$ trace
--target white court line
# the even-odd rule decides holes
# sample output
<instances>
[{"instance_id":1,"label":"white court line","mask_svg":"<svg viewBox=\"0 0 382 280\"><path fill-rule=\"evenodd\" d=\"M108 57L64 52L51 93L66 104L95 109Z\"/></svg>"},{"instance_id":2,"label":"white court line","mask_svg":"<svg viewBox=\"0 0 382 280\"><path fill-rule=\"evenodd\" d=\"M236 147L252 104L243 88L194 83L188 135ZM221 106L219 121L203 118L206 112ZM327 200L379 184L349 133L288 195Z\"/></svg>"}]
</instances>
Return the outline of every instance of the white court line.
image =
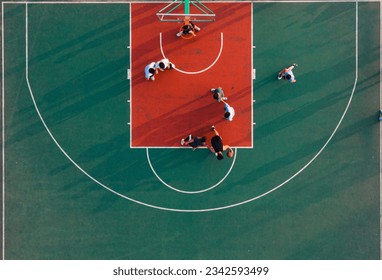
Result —
<instances>
[{"instance_id":1,"label":"white court line","mask_svg":"<svg viewBox=\"0 0 382 280\"><path fill-rule=\"evenodd\" d=\"M254 61L253 63L254 55L254 21L253 17L254 13L254 5L255 4L251 3L251 46L252 44L251 53L251 69L254 69ZM252 75L251 84L251 100L254 100L254 84L253 77ZM252 124L251 129L251 146L253 149L254 143L254 128ZM252 102L251 107L251 121L254 122L254 107Z\"/></svg>"},{"instance_id":2,"label":"white court line","mask_svg":"<svg viewBox=\"0 0 382 280\"><path fill-rule=\"evenodd\" d=\"M228 176L231 172L236 160L237 151L236 147L235 150L234 157L231 165L225 176L217 183L214 185L210 187L196 191L189 191L181 190L172 186L164 181L156 172L151 162L149 152L149 148L146 148L146 153L148 162L152 171L159 181L167 187L173 190L181 193L190 194L197 194L201 193L206 192L213 189L222 183Z\"/></svg>"},{"instance_id":3,"label":"white court line","mask_svg":"<svg viewBox=\"0 0 382 280\"><path fill-rule=\"evenodd\" d=\"M382 259L382 184L381 186L382 180L382 141L381 137L382 133L382 121L380 121L379 131L380 143L380 153L379 151L380 157L379 167L380 177L380 183L379 181L380 187L380 259ZM380 78L379 76L380 90L379 95L380 99L379 104L379 110L381 110L382 108L382 13L381 15L382 7L382 0L380 0L380 20L379 24L380 34L380 58L379 56L380 62Z\"/></svg>"},{"instance_id":4,"label":"white court line","mask_svg":"<svg viewBox=\"0 0 382 280\"><path fill-rule=\"evenodd\" d=\"M214 208L194 209L184 209L163 207L142 202L126 196L119 193L102 183L93 177L83 169L67 154L54 137L44 120L39 110L33 94L29 79L29 75L28 62L29 58L28 53L28 14L26 11L26 49L25 47L26 55L26 80L31 97L36 111L43 125L54 142L61 151L68 159L75 166L86 176L94 182L109 191L123 198L141 205L156 209L177 212L207 212L227 209L243 205L261 198L275 191L283 186L299 175L301 173L318 157L331 141L341 124L351 104L355 91L358 79L358 1L356 1L356 54L355 56L356 60L355 79L352 91L347 105L337 125L328 139L323 146L311 160L292 176L284 182L264 193L255 197L237 203ZM29 8L27 4L25 8Z\"/></svg>"},{"instance_id":5,"label":"white court line","mask_svg":"<svg viewBox=\"0 0 382 280\"><path fill-rule=\"evenodd\" d=\"M209 66L202 70L193 72L185 71L180 69L176 67L174 68L175 70L184 74L199 74L204 72L208 70L216 64L220 57L222 52L224 43L223 42L223 33L221 33L221 44L219 53L214 62ZM162 37L162 33L159 34L160 48L161 52L163 57L166 58L166 57L163 50Z\"/></svg>"},{"instance_id":6,"label":"white court line","mask_svg":"<svg viewBox=\"0 0 382 280\"><path fill-rule=\"evenodd\" d=\"M31 2L25 1L20 1L14 0L16 1L7 1L1 2L7 4L129 4L133 3L140 4L140 3L147 4L153 4L151 3L159 4L163 3L164 4L169 3L170 0L166 0L158 1L154 0L150 1L150 0L145 1L137 0L123 1L125 0L117 1L86 1L82 2L82 1L78 2L66 1L35 1ZM236 0L232 0L210 1L207 0L202 3L212 3L210 4L217 3L344 3L367 2L379 2L382 0L308 0L304 1L298 0Z\"/></svg>"},{"instance_id":7,"label":"white court line","mask_svg":"<svg viewBox=\"0 0 382 280\"><path fill-rule=\"evenodd\" d=\"M132 125L130 125L132 121L132 96L132 79L129 82L129 127L130 136L129 134L130 149L132 146ZM129 46L132 46L132 26L131 22L132 14L132 6L133 5L129 4L129 18L130 22L129 27ZM130 76L132 77L132 70L133 72L132 63L132 49L133 48L129 47L129 52L130 72Z\"/></svg>"},{"instance_id":8,"label":"white court line","mask_svg":"<svg viewBox=\"0 0 382 280\"><path fill-rule=\"evenodd\" d=\"M2 10L1 8L2 16L2 25L1 23L2 31L2 122L2 177L2 260L5 260L5 112L4 114L5 108L5 88L4 84L5 80L4 69L5 71L4 63L5 65L4 58L4 2L2 2Z\"/></svg>"}]
</instances>

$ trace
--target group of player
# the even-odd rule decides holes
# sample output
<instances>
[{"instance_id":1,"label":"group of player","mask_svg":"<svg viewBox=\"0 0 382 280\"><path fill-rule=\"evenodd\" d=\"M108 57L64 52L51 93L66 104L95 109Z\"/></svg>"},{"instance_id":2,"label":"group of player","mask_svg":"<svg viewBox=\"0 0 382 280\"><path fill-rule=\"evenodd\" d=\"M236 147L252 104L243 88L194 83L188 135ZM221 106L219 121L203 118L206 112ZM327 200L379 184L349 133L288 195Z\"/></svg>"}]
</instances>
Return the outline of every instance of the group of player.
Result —
<instances>
[{"instance_id":1,"label":"group of player","mask_svg":"<svg viewBox=\"0 0 382 280\"><path fill-rule=\"evenodd\" d=\"M145 68L144 72L145 74L145 78L148 80L154 81L155 79L155 75L159 73L159 71L163 71L173 69L175 68L175 65L172 63L166 58L156 62L152 62L148 64Z\"/></svg>"},{"instance_id":2,"label":"group of player","mask_svg":"<svg viewBox=\"0 0 382 280\"><path fill-rule=\"evenodd\" d=\"M214 132L214 136L211 139L211 144L210 146L206 143L207 139L205 136L199 137L200 136L194 137L191 134L181 140L181 145L187 145L191 146L193 151L199 147L206 146L210 149L211 152L215 154L215 155L218 160L222 160L224 158L223 151L227 151L226 155L230 158L234 156L234 152L232 148L228 145L223 145L223 140L219 133L216 129L215 126L211 126L211 130Z\"/></svg>"},{"instance_id":3,"label":"group of player","mask_svg":"<svg viewBox=\"0 0 382 280\"><path fill-rule=\"evenodd\" d=\"M193 151L199 147L207 146L216 156L218 160L224 159L223 152L227 150L227 157L233 157L234 153L232 148L228 145L224 145L222 138L214 126L211 127L211 128L215 135L211 139L211 144L210 146L206 144L207 139L205 136L201 136L193 137L191 134L181 140L181 145L187 145L191 146ZM232 121L235 114L234 108L229 105L226 101L228 98L224 96L224 92L221 86L211 89L212 94L214 99L218 102L223 102L225 111L224 118L229 121Z\"/></svg>"},{"instance_id":4,"label":"group of player","mask_svg":"<svg viewBox=\"0 0 382 280\"><path fill-rule=\"evenodd\" d=\"M215 135L211 139L211 144L210 146L206 144L207 138L204 136L199 136L193 137L191 134L181 140L181 145L189 145L194 150L202 146L207 146L216 156L218 160L224 159L223 152L227 150L227 157L233 157L234 153L232 148L228 145L224 145L221 137L215 127L213 125L211 128ZM152 62L145 67L145 76L147 80L155 81L155 75L162 71L174 69L175 65L166 58L156 62ZM218 102L224 103L224 118L229 121L232 121L236 111L226 102L227 98L224 95L223 87L211 88L211 90L214 99ZM176 36L186 38L185 36L197 36L194 34L202 29L190 21L190 18L186 17L182 26ZM280 71L277 76L278 80L284 79L291 83L295 83L296 80L292 70L298 65L294 64Z\"/></svg>"},{"instance_id":5,"label":"group of player","mask_svg":"<svg viewBox=\"0 0 382 280\"><path fill-rule=\"evenodd\" d=\"M227 157L233 157L234 153L232 149L229 145L224 145L221 137L213 125L211 128L214 132L215 135L211 139L211 147L206 144L207 139L205 136L199 137L193 137L191 134L181 140L181 145L189 145L194 150L202 146L208 146L211 152L215 153L218 160L224 159L223 152L227 150ZM155 76L161 71L175 69L175 65L166 58L159 61L150 63L146 66L144 71L146 80L155 81ZM224 118L229 121L232 121L235 114L235 109L226 102L227 98L224 94L222 87L218 86L220 87L210 89L213 95L213 98L218 102L224 103ZM183 36L197 36L194 34L202 29L191 22L189 18L186 18L180 30L175 36L187 38Z\"/></svg>"},{"instance_id":6,"label":"group of player","mask_svg":"<svg viewBox=\"0 0 382 280\"><path fill-rule=\"evenodd\" d=\"M147 80L155 81L155 75L159 73L158 69L159 70L162 71L172 69L176 68L174 67L176 66L172 63L166 58L163 59L157 62L152 62L148 64L145 68L145 76ZM182 26L176 36L179 37L188 38L184 36L190 36L195 37L197 32L201 30L198 26L191 21L189 17L186 17Z\"/></svg>"}]
</instances>

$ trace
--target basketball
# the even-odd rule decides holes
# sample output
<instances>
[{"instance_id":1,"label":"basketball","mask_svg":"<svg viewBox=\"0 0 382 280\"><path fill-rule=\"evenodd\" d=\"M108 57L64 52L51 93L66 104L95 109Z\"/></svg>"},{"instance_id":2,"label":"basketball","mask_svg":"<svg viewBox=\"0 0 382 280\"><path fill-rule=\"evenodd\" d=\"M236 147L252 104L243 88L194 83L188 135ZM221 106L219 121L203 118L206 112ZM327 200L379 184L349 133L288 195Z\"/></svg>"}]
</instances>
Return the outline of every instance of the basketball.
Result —
<instances>
[{"instance_id":1,"label":"basketball","mask_svg":"<svg viewBox=\"0 0 382 280\"><path fill-rule=\"evenodd\" d=\"M229 151L228 150L227 155L229 158L233 157L234 154L233 151Z\"/></svg>"}]
</instances>

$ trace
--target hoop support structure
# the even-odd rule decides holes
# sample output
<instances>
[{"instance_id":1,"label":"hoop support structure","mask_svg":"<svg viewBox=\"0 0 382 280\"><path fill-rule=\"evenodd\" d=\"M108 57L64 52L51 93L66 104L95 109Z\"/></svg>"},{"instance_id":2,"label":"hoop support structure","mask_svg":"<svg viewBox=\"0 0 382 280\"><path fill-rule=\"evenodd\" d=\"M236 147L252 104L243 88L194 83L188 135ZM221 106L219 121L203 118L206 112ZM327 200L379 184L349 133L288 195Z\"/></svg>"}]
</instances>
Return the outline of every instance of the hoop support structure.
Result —
<instances>
[{"instance_id":1,"label":"hoop support structure","mask_svg":"<svg viewBox=\"0 0 382 280\"><path fill-rule=\"evenodd\" d=\"M156 14L159 20L163 22L183 22L186 17L189 17L191 21L198 22L211 22L215 21L215 14L207 14L209 15L203 14L172 14L162 13L158 13Z\"/></svg>"},{"instance_id":2,"label":"hoop support structure","mask_svg":"<svg viewBox=\"0 0 382 280\"><path fill-rule=\"evenodd\" d=\"M215 15L213 11L203 4L198 0L174 0L163 8L156 14L159 20L163 22L183 22L185 17L190 17L192 21L199 22L210 22L215 21ZM190 4L197 8L201 13L190 13ZM184 12L183 14L178 11L173 12L178 9L184 3Z\"/></svg>"}]
</instances>

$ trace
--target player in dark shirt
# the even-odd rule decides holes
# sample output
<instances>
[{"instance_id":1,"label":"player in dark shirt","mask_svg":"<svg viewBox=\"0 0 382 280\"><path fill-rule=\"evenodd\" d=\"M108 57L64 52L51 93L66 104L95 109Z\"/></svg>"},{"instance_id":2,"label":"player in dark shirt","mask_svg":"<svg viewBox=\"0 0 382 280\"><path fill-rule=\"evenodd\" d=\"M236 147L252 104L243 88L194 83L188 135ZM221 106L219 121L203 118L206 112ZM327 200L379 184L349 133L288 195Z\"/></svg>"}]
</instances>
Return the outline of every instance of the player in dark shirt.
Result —
<instances>
[{"instance_id":1,"label":"player in dark shirt","mask_svg":"<svg viewBox=\"0 0 382 280\"><path fill-rule=\"evenodd\" d=\"M227 152L227 156L229 157L233 157L234 153L232 148L228 145L224 145L222 139L217 131L213 125L211 128L214 132L215 134L216 135L211 138L211 146L209 147L211 151L211 152L215 153L216 156L218 160L222 160L224 158L223 153L223 151L229 150Z\"/></svg>"},{"instance_id":2,"label":"player in dark shirt","mask_svg":"<svg viewBox=\"0 0 382 280\"><path fill-rule=\"evenodd\" d=\"M207 138L205 136L199 137L192 137L192 135L189 135L181 140L181 145L188 145L192 147L192 150L194 150L201 146L207 146L206 142Z\"/></svg>"},{"instance_id":3,"label":"player in dark shirt","mask_svg":"<svg viewBox=\"0 0 382 280\"><path fill-rule=\"evenodd\" d=\"M184 23L181 29L177 34L178 38L179 37L183 35L189 35L196 36L195 32L198 31L200 31L200 27L196 26L190 19L190 17L186 17L184 21Z\"/></svg>"}]
</instances>

